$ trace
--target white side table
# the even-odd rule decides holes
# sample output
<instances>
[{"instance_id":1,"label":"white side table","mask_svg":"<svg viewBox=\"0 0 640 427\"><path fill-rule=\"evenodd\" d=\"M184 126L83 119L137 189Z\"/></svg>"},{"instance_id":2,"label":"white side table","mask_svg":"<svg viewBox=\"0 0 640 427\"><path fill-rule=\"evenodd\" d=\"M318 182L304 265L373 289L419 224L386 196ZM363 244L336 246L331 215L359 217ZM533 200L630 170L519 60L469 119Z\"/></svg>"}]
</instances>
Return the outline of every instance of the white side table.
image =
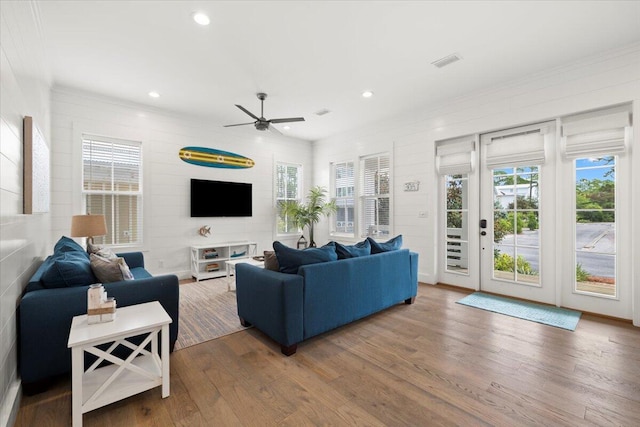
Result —
<instances>
[{"instance_id":1,"label":"white side table","mask_svg":"<svg viewBox=\"0 0 640 427\"><path fill-rule=\"evenodd\" d=\"M231 282L230 277L233 272L235 278L235 268L237 264L241 263L245 263L260 267L264 267L264 261L257 261L251 258L240 258L242 259L232 260L226 261L227 285L227 291L231 291Z\"/></svg>"},{"instance_id":2,"label":"white side table","mask_svg":"<svg viewBox=\"0 0 640 427\"><path fill-rule=\"evenodd\" d=\"M173 321L158 301L118 308L115 321L89 325L87 321L87 315L75 316L72 321L68 345L72 352L72 419L74 427L82 426L83 414L141 392L162 385L162 397L166 398L170 395L169 370L169 324ZM132 352L125 360L111 354L120 345L130 348ZM84 365L84 352L91 353L99 358L85 372ZM142 334L148 334L139 346L125 339ZM113 342L106 351L100 350L97 345ZM158 353L158 335L161 331L162 355ZM98 368L101 362L106 360L113 364ZM151 342L151 351L144 349Z\"/></svg>"}]
</instances>

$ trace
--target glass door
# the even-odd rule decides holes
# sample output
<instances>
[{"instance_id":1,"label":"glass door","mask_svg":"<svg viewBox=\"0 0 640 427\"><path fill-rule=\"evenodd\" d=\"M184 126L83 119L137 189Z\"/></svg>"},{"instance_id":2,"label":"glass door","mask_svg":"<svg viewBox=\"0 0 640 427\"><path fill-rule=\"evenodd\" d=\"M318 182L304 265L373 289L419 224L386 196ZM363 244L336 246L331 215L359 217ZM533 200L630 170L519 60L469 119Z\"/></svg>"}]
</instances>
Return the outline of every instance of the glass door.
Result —
<instances>
[{"instance_id":1,"label":"glass door","mask_svg":"<svg viewBox=\"0 0 640 427\"><path fill-rule=\"evenodd\" d=\"M555 121L482 135L480 139L481 164L480 171L481 192L480 203L480 249L481 289L490 292L553 304L556 300L555 273L555 186L555 178L553 144L555 137Z\"/></svg>"},{"instance_id":2,"label":"glass door","mask_svg":"<svg viewBox=\"0 0 640 427\"><path fill-rule=\"evenodd\" d=\"M479 242L478 226L479 206L477 170L475 170L476 156L477 136L473 135L453 140L436 141L436 166L440 175L439 186L440 201L439 216L439 275L438 282L477 289L479 284L479 255L477 250Z\"/></svg>"}]
</instances>

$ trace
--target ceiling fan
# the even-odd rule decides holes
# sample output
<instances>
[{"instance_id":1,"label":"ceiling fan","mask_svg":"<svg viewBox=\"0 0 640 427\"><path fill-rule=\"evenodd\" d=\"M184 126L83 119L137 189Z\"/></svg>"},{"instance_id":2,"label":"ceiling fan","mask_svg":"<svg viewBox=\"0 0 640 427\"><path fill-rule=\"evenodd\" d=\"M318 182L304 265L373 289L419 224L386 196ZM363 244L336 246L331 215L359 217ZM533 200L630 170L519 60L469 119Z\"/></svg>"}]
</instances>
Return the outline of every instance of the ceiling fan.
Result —
<instances>
[{"instance_id":1,"label":"ceiling fan","mask_svg":"<svg viewBox=\"0 0 640 427\"><path fill-rule=\"evenodd\" d=\"M230 127L248 125L253 124L257 130L263 131L270 130L276 133L281 134L278 130L269 125L277 123L286 123L291 122L306 121L303 117L288 118L272 119L267 120L264 116L263 111L263 103L267 96L267 93L257 93L257 97L261 102L261 112L260 117L258 117L240 105L236 104L234 105L251 117L255 119L254 122L226 125L223 127Z\"/></svg>"}]
</instances>

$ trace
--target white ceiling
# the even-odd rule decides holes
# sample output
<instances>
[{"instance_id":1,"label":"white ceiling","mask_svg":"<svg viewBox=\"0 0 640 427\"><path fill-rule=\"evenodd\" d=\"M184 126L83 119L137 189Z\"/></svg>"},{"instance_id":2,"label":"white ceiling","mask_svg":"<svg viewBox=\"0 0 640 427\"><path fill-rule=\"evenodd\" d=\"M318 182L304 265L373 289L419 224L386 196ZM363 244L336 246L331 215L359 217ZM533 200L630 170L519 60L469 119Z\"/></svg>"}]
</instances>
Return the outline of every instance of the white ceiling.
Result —
<instances>
[{"instance_id":1,"label":"white ceiling","mask_svg":"<svg viewBox=\"0 0 640 427\"><path fill-rule=\"evenodd\" d=\"M55 85L71 87L203 118L214 124L245 123L253 120L233 105L238 104L259 115L257 92L266 92L265 118L304 116L307 122L293 123L287 135L314 141L389 117L432 108L456 97L559 66L593 54L640 42L640 1L285 1L44 1L38 1L44 40ZM430 63L452 53L457 53L464 59L440 70ZM194 11L204 11L211 17L211 24L205 28L194 23L191 16ZM251 126L226 129L230 132L258 132ZM360 96L367 88L376 94L368 100ZM146 93L156 89L162 96L153 100ZM314 113L325 108L332 113L320 117Z\"/></svg>"}]
</instances>

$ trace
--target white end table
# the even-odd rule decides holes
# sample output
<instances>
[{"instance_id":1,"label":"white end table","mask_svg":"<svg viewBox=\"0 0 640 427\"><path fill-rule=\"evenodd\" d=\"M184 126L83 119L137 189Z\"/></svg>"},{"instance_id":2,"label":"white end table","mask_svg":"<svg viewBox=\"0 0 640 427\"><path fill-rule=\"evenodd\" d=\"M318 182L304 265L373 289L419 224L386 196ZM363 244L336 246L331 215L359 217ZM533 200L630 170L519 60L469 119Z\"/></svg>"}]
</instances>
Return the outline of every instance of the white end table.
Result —
<instances>
[{"instance_id":1,"label":"white end table","mask_svg":"<svg viewBox=\"0 0 640 427\"><path fill-rule=\"evenodd\" d=\"M68 345L72 352L72 419L74 427L82 426L83 414L98 408L161 385L163 398L168 397L170 392L169 373L169 324L173 321L157 300L153 302L118 308L115 321L88 325L86 315L75 316L72 321ZM132 352L125 360L110 354L120 345L130 348ZM91 353L99 358L85 372L84 365L84 352ZM142 334L148 334L139 346L125 339ZM106 351L100 350L97 345L113 342ZM158 353L158 335L161 331L162 355ZM98 368L99 364L106 360L113 364ZM144 349L151 342L151 351Z\"/></svg>"},{"instance_id":2,"label":"white end table","mask_svg":"<svg viewBox=\"0 0 640 427\"><path fill-rule=\"evenodd\" d=\"M231 291L231 284L230 277L233 272L235 278L235 269L236 265L241 263L245 263L260 267L264 267L264 261L257 261L251 258L242 258L235 260L230 260L225 262L226 266L227 280L227 291Z\"/></svg>"}]
</instances>

